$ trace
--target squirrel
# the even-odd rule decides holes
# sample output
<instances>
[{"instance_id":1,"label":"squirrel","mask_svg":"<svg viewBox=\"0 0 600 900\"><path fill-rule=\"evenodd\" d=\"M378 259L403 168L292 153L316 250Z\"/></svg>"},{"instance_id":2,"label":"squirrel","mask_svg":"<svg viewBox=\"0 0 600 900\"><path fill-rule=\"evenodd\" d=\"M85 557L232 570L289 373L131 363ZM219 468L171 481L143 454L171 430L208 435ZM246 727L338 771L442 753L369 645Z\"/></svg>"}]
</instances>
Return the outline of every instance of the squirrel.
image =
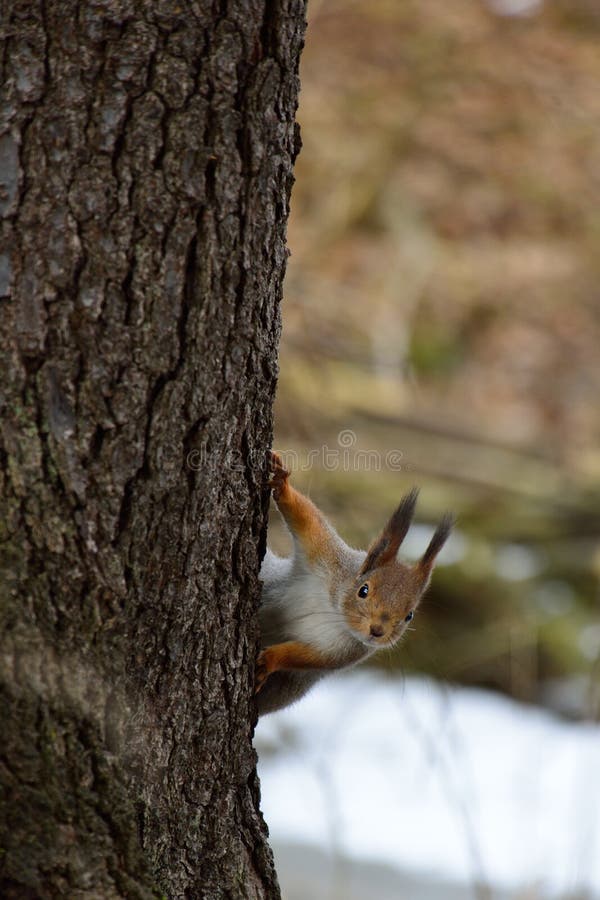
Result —
<instances>
[{"instance_id":1,"label":"squirrel","mask_svg":"<svg viewBox=\"0 0 600 900\"><path fill-rule=\"evenodd\" d=\"M380 648L393 646L402 636L412 619L429 582L436 558L450 534L455 519L449 513L443 517L421 559L413 566L397 560L396 554L410 527L419 491L415 487L404 496L381 533L366 552L348 547L313 502L289 484L290 474L279 455L270 451L271 478L269 483L274 498L293 539L293 556L282 559L267 549L260 571L263 586L259 615L261 646L256 665L255 690L259 716L281 709L300 699L324 674L354 665L368 658Z\"/></svg>"}]
</instances>

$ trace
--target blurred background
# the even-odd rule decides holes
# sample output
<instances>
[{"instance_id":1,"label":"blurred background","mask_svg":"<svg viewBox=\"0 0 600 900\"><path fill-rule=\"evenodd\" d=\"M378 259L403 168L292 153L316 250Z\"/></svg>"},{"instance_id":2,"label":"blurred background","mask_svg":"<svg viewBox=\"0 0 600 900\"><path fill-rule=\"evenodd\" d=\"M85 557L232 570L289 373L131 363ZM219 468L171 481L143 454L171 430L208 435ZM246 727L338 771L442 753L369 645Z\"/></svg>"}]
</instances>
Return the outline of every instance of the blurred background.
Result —
<instances>
[{"instance_id":1,"label":"blurred background","mask_svg":"<svg viewBox=\"0 0 600 900\"><path fill-rule=\"evenodd\" d=\"M418 557L443 510L455 510L459 521L410 634L395 651L378 655L370 671L335 678L293 709L264 719L257 732L263 800L286 898L600 897L600 402L600 1L582 0L311 0L299 115L303 141L292 200L275 445L293 469L295 484L314 498L350 544L366 547L407 488L422 487L415 526L402 551ZM286 539L275 516L269 534L273 548L286 553Z\"/></svg>"}]
</instances>

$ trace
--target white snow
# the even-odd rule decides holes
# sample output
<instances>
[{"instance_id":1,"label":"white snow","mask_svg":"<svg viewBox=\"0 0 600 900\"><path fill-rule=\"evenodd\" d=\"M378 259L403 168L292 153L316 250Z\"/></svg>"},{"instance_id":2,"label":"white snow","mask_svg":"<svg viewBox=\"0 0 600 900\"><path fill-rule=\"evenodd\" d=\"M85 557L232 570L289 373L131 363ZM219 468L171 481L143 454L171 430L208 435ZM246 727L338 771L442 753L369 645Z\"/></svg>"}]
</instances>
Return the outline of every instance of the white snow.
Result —
<instances>
[{"instance_id":1,"label":"white snow","mask_svg":"<svg viewBox=\"0 0 600 900\"><path fill-rule=\"evenodd\" d=\"M328 678L296 706L260 720L257 732L263 810L274 842L301 843L355 858L385 863L406 871L515 891L535 887L535 897L553 897L584 890L600 896L600 726L564 722L537 708L527 707L485 691L452 687L424 679L390 680L368 672Z\"/></svg>"},{"instance_id":2,"label":"white snow","mask_svg":"<svg viewBox=\"0 0 600 900\"><path fill-rule=\"evenodd\" d=\"M496 14L503 16L530 16L540 11L543 5L543 0L487 0L488 4Z\"/></svg>"}]
</instances>

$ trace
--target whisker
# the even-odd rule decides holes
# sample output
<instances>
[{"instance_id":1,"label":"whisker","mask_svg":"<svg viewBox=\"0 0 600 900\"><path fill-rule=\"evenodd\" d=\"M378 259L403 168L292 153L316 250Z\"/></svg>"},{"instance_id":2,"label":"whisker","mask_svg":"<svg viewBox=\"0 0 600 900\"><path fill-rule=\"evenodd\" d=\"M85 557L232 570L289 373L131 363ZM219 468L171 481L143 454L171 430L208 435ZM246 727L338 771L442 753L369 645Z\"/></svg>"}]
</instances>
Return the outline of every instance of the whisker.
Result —
<instances>
[{"instance_id":1,"label":"whisker","mask_svg":"<svg viewBox=\"0 0 600 900\"><path fill-rule=\"evenodd\" d=\"M302 614L298 614L292 617L285 617L285 620L290 623L296 622L307 619L314 618L326 619L333 622L346 623L346 619L343 614L337 612L332 610L331 611L323 610L316 610L308 612Z\"/></svg>"}]
</instances>

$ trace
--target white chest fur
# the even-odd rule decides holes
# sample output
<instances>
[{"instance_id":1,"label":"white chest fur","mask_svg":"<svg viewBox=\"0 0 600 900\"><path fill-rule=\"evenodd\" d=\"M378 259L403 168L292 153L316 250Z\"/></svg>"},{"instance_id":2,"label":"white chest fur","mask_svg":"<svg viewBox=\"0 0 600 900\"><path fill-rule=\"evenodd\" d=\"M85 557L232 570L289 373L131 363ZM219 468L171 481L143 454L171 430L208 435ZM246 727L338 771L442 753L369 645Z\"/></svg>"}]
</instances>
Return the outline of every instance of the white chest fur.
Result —
<instances>
[{"instance_id":1,"label":"white chest fur","mask_svg":"<svg viewBox=\"0 0 600 900\"><path fill-rule=\"evenodd\" d=\"M331 574L320 568L309 568L302 554L298 553L288 558L279 558L268 550L260 572L263 583L263 591L260 615L263 638L266 644L289 640L301 641L328 654L343 656L357 641L349 630L343 614L332 598Z\"/></svg>"}]
</instances>

